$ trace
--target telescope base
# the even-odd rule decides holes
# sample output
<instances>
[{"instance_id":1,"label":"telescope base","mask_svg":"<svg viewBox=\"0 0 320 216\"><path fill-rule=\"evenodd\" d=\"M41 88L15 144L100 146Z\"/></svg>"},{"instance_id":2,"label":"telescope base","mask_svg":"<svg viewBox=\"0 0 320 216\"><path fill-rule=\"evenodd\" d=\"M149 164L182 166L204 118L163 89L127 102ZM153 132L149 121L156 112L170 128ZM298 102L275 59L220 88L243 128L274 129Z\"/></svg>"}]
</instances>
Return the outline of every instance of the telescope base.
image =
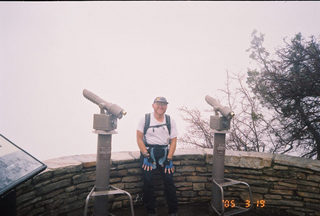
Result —
<instances>
[{"instance_id":1,"label":"telescope base","mask_svg":"<svg viewBox=\"0 0 320 216\"><path fill-rule=\"evenodd\" d=\"M110 186L109 190L101 191L95 191L95 186L94 186L88 195L85 202L84 216L87 216L88 204L91 197L100 196L106 196L118 194L125 194L129 197L131 210L131 215L134 216L134 210L132 198L131 194L129 192L125 191L113 186Z\"/></svg>"},{"instance_id":2,"label":"telescope base","mask_svg":"<svg viewBox=\"0 0 320 216\"><path fill-rule=\"evenodd\" d=\"M220 189L221 195L221 211L218 210L218 206L214 206L213 201L213 199L210 203L210 207L220 216L227 216L234 215L248 211L252 208L253 205L251 204L249 208L239 207L241 206L235 206L232 210L225 212L224 208L224 204L222 200L224 200L224 191L223 187L227 187L232 185L241 184L242 184L248 187L248 190L250 199L250 203L254 203L252 201L252 194L250 186L245 182L235 180L227 178L226 177L222 183L219 183L217 182L213 179L212 178L213 183Z\"/></svg>"}]
</instances>

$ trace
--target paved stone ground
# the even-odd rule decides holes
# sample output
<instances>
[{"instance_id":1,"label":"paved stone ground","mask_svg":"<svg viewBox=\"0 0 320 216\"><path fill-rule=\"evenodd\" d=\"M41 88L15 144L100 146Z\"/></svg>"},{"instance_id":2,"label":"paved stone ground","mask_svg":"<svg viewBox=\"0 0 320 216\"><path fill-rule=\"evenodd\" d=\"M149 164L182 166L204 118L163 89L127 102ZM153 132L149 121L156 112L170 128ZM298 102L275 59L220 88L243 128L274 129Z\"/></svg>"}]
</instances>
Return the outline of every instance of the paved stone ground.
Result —
<instances>
[{"instance_id":1,"label":"paved stone ground","mask_svg":"<svg viewBox=\"0 0 320 216\"><path fill-rule=\"evenodd\" d=\"M196 204L180 205L178 215L181 216L209 216L207 215L213 216L217 215L212 212L212 210L210 210L209 203L198 203ZM249 211L241 214L237 214L237 215L242 216L278 216L282 215L275 209L253 209ZM126 208L122 208L124 209L119 209L112 212L112 215L117 216L130 216L131 214L130 209ZM147 216L146 212L143 206L135 206L134 210L135 212L135 216ZM158 208L158 216L167 216L167 208L164 206Z\"/></svg>"}]
</instances>

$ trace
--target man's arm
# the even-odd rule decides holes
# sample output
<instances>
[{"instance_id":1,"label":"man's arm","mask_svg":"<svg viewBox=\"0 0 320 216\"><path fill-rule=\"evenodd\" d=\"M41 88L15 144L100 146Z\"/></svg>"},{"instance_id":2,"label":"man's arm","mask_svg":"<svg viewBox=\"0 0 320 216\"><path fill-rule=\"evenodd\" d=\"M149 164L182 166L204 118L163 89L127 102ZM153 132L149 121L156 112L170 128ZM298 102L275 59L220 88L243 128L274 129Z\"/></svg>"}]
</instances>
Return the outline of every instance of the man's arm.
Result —
<instances>
[{"instance_id":1,"label":"man's arm","mask_svg":"<svg viewBox=\"0 0 320 216\"><path fill-rule=\"evenodd\" d=\"M143 136L144 136L142 132L138 130L137 131L137 136L136 134L137 139L137 143L140 150L143 155L144 153L144 155L148 153L148 152L143 141Z\"/></svg>"},{"instance_id":2,"label":"man's arm","mask_svg":"<svg viewBox=\"0 0 320 216\"><path fill-rule=\"evenodd\" d=\"M172 139L171 138L171 142L169 152L167 158L171 160L173 156L176 149L176 147L177 137L176 137Z\"/></svg>"},{"instance_id":3,"label":"man's arm","mask_svg":"<svg viewBox=\"0 0 320 216\"><path fill-rule=\"evenodd\" d=\"M138 130L137 131L137 143L140 150L144 157L144 161L142 167L142 168L147 171L151 171L152 169L152 164L150 162L150 156L148 151L147 150L143 141L143 133Z\"/></svg>"},{"instance_id":4,"label":"man's arm","mask_svg":"<svg viewBox=\"0 0 320 216\"><path fill-rule=\"evenodd\" d=\"M165 171L163 172L170 174L170 173L174 173L174 169L172 161L172 158L174 154L176 147L176 145L177 137L176 137L171 140L171 142L169 152L167 156L167 160L166 163L167 163L165 167Z\"/></svg>"}]
</instances>

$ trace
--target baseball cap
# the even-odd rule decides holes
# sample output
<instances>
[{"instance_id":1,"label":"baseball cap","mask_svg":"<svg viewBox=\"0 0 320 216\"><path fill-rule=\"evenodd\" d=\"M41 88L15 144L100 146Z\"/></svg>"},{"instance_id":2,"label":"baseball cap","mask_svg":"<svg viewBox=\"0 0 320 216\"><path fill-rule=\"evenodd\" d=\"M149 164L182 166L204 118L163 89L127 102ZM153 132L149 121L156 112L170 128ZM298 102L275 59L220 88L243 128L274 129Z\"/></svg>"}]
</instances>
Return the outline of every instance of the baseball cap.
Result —
<instances>
[{"instance_id":1,"label":"baseball cap","mask_svg":"<svg viewBox=\"0 0 320 216\"><path fill-rule=\"evenodd\" d=\"M159 102L168 104L167 99L164 97L157 97L154 99L154 103Z\"/></svg>"}]
</instances>

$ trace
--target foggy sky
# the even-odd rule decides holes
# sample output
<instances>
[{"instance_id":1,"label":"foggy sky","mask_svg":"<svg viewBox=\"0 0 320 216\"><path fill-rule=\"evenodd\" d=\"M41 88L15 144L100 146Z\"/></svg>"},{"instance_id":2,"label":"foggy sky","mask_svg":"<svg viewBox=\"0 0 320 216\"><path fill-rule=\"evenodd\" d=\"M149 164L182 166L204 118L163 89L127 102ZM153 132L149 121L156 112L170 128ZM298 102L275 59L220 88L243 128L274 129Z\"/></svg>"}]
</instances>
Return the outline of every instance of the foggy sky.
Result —
<instances>
[{"instance_id":1,"label":"foggy sky","mask_svg":"<svg viewBox=\"0 0 320 216\"><path fill-rule=\"evenodd\" d=\"M210 108L203 99L207 94L217 98L222 93L217 90L225 88L226 72L245 74L251 63L247 50L250 46L251 34L254 29L265 34L265 47L273 49L281 45L284 37L292 37L300 31L305 38L313 35L319 38L320 2L191 2L184 2L0 2L0 133L37 158L43 160L68 155L96 153L97 134L92 133L93 113L99 113L98 107L84 98L82 94L83 89L88 89L108 101L120 105L129 113L118 122L117 135L112 136L112 151L138 151L135 135L139 119L152 110L151 104L156 96L164 96L169 100L168 113L176 120L180 136L185 132L185 125L178 110L180 106L196 107L202 110Z\"/></svg>"}]
</instances>

